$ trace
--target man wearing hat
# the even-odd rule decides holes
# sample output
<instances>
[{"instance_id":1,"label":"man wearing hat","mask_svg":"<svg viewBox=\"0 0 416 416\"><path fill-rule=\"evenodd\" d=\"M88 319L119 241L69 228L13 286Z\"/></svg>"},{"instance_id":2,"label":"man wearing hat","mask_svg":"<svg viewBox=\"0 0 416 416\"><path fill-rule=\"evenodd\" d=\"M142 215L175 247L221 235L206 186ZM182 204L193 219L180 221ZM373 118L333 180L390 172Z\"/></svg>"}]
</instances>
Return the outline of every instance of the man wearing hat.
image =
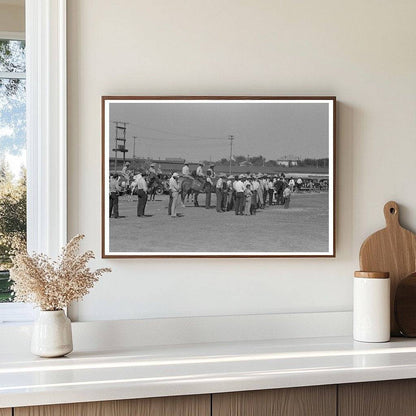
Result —
<instances>
[{"instance_id":1,"label":"man wearing hat","mask_svg":"<svg viewBox=\"0 0 416 416\"><path fill-rule=\"evenodd\" d=\"M156 164L152 163L151 162L149 170L149 174L153 174L156 175L156 172L155 165Z\"/></svg>"},{"instance_id":2,"label":"man wearing hat","mask_svg":"<svg viewBox=\"0 0 416 416\"><path fill-rule=\"evenodd\" d=\"M219 212L223 212L223 207L224 189L224 180L222 180L226 177L225 174L220 174L216 184L216 211Z\"/></svg>"},{"instance_id":3,"label":"man wearing hat","mask_svg":"<svg viewBox=\"0 0 416 416\"><path fill-rule=\"evenodd\" d=\"M184 166L182 168L182 175L184 176L188 176L190 175L190 171L188 163L184 163Z\"/></svg>"},{"instance_id":4,"label":"man wearing hat","mask_svg":"<svg viewBox=\"0 0 416 416\"><path fill-rule=\"evenodd\" d=\"M171 217L177 217L177 207L179 202L180 188L178 180L179 176L180 175L176 172L175 171L169 181L170 199L171 199L170 204L170 213Z\"/></svg>"},{"instance_id":5,"label":"man wearing hat","mask_svg":"<svg viewBox=\"0 0 416 416\"><path fill-rule=\"evenodd\" d=\"M269 205L272 206L273 204L274 186L273 176L269 176L268 183L268 189Z\"/></svg>"},{"instance_id":6,"label":"man wearing hat","mask_svg":"<svg viewBox=\"0 0 416 416\"><path fill-rule=\"evenodd\" d=\"M257 194L258 206L259 209L263 209L263 194L264 190L263 183L263 176L260 172L257 176L257 179L259 186L257 190Z\"/></svg>"},{"instance_id":7,"label":"man wearing hat","mask_svg":"<svg viewBox=\"0 0 416 416\"><path fill-rule=\"evenodd\" d=\"M119 179L119 175L117 173L113 173L115 174L110 175L109 184L109 194L110 202L109 200L110 217L111 219L113 212L114 214L114 218L119 218L119 212L118 208L119 198L119 193L121 190L118 179Z\"/></svg>"},{"instance_id":8,"label":"man wearing hat","mask_svg":"<svg viewBox=\"0 0 416 416\"><path fill-rule=\"evenodd\" d=\"M275 186L277 197L276 195L277 205L282 205L284 202L283 194L285 186L285 184L283 178L280 176L279 176L276 182Z\"/></svg>"},{"instance_id":9,"label":"man wearing hat","mask_svg":"<svg viewBox=\"0 0 416 416\"><path fill-rule=\"evenodd\" d=\"M124 163L121 173L124 177L128 178L129 170L128 170L130 166L130 161L129 163L128 161Z\"/></svg>"},{"instance_id":10,"label":"man wearing hat","mask_svg":"<svg viewBox=\"0 0 416 416\"><path fill-rule=\"evenodd\" d=\"M245 201L245 196L244 194L245 188L244 184L242 180L244 179L245 175L239 175L238 179L234 183L234 189L236 193L235 214L236 215L243 215L244 213Z\"/></svg>"},{"instance_id":11,"label":"man wearing hat","mask_svg":"<svg viewBox=\"0 0 416 416\"><path fill-rule=\"evenodd\" d=\"M264 175L262 180L263 190L263 206L265 209L267 200L268 194L268 176L266 175Z\"/></svg>"},{"instance_id":12,"label":"man wearing hat","mask_svg":"<svg viewBox=\"0 0 416 416\"><path fill-rule=\"evenodd\" d=\"M254 174L251 176L252 180L251 179L252 187L251 185L252 193L251 215L255 215L258 207L258 192L260 184L259 183L255 174Z\"/></svg>"},{"instance_id":13,"label":"man wearing hat","mask_svg":"<svg viewBox=\"0 0 416 416\"><path fill-rule=\"evenodd\" d=\"M206 209L210 209L211 207L211 192L214 185L212 177L212 172L209 168L207 171L207 174L204 186L206 196L205 203L205 207Z\"/></svg>"},{"instance_id":14,"label":"man wearing hat","mask_svg":"<svg viewBox=\"0 0 416 416\"><path fill-rule=\"evenodd\" d=\"M214 164L210 164L209 167L209 169L207 169L207 176L210 176L212 180L215 178Z\"/></svg>"},{"instance_id":15,"label":"man wearing hat","mask_svg":"<svg viewBox=\"0 0 416 416\"><path fill-rule=\"evenodd\" d=\"M288 184L290 189L291 194L292 193L294 192L295 182L295 181L293 177L291 177Z\"/></svg>"},{"instance_id":16,"label":"man wearing hat","mask_svg":"<svg viewBox=\"0 0 416 416\"><path fill-rule=\"evenodd\" d=\"M138 174L135 178L136 188L137 186L138 192L137 190L138 195L137 216L140 217L144 217L145 208L147 200L147 184L144 178L145 174L143 170L141 169Z\"/></svg>"},{"instance_id":17,"label":"man wearing hat","mask_svg":"<svg viewBox=\"0 0 416 416\"><path fill-rule=\"evenodd\" d=\"M299 177L296 182L296 186L299 193L301 191L303 183L302 178Z\"/></svg>"},{"instance_id":18,"label":"man wearing hat","mask_svg":"<svg viewBox=\"0 0 416 416\"><path fill-rule=\"evenodd\" d=\"M226 211L229 211L233 209L233 186L234 176L230 175L229 175L227 179L226 186Z\"/></svg>"},{"instance_id":19,"label":"man wearing hat","mask_svg":"<svg viewBox=\"0 0 416 416\"><path fill-rule=\"evenodd\" d=\"M290 185L286 185L286 187L283 192L284 208L284 209L288 209L289 208L290 200L291 191L290 189Z\"/></svg>"},{"instance_id":20,"label":"man wearing hat","mask_svg":"<svg viewBox=\"0 0 416 416\"><path fill-rule=\"evenodd\" d=\"M125 183L124 187L127 187L130 183L130 176L131 170L129 170L130 164L130 162L126 161L128 162L125 162L121 171L121 175L124 179Z\"/></svg>"},{"instance_id":21,"label":"man wearing hat","mask_svg":"<svg viewBox=\"0 0 416 416\"><path fill-rule=\"evenodd\" d=\"M243 175L244 179L243 177L243 183L246 190L246 188L247 184L250 184L250 189L251 187L250 175Z\"/></svg>"},{"instance_id":22,"label":"man wearing hat","mask_svg":"<svg viewBox=\"0 0 416 416\"><path fill-rule=\"evenodd\" d=\"M197 168L196 171L196 176L201 178L204 177L203 168L203 163L199 163Z\"/></svg>"}]
</instances>

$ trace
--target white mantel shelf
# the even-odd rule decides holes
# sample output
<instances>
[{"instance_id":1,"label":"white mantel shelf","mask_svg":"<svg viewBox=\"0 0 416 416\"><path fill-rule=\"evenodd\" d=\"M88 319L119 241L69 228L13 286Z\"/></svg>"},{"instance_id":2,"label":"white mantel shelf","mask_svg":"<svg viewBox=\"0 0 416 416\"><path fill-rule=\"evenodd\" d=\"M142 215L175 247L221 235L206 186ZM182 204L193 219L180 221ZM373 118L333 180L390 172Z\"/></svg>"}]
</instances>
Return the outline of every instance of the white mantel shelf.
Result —
<instances>
[{"instance_id":1,"label":"white mantel shelf","mask_svg":"<svg viewBox=\"0 0 416 416\"><path fill-rule=\"evenodd\" d=\"M374 344L357 343L346 337L271 340L158 346L111 350L95 350L75 351L65 358L55 359L34 358L30 353L0 353L0 407L5 407L152 397L211 393L263 389L412 378L416 378L416 340L397 338L388 343Z\"/></svg>"}]
</instances>

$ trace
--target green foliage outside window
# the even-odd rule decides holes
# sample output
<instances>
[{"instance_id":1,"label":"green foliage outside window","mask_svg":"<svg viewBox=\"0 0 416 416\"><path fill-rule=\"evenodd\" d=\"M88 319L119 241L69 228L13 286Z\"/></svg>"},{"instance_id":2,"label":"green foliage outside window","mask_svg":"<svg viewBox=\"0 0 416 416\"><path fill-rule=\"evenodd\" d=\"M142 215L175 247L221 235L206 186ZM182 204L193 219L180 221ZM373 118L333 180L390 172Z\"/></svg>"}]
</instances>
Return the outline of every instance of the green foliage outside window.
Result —
<instances>
[{"instance_id":1,"label":"green foliage outside window","mask_svg":"<svg viewBox=\"0 0 416 416\"><path fill-rule=\"evenodd\" d=\"M11 258L14 250L22 245L26 240L26 175L23 168L22 173L18 181L14 181L6 162L2 161L0 164L0 302L6 302L12 300L12 294L10 290L9 274L8 270L11 266Z\"/></svg>"},{"instance_id":2,"label":"green foliage outside window","mask_svg":"<svg viewBox=\"0 0 416 416\"><path fill-rule=\"evenodd\" d=\"M26 99L25 60L25 42L18 40L0 40L0 71L3 75L0 79L0 302L7 302L12 300L12 294L10 288L9 274L8 270L11 266L11 257L15 248L26 242L26 171L20 164L24 165L24 151L26 144Z\"/></svg>"}]
</instances>

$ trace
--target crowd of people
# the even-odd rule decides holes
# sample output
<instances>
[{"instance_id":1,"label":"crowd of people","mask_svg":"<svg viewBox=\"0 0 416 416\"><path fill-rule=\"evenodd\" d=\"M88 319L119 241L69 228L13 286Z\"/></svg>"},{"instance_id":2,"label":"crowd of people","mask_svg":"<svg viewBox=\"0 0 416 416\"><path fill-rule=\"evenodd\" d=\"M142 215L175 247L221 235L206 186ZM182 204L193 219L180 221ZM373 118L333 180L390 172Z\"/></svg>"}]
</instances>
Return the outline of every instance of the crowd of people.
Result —
<instances>
[{"instance_id":1,"label":"crowd of people","mask_svg":"<svg viewBox=\"0 0 416 416\"><path fill-rule=\"evenodd\" d=\"M237 215L256 215L257 210L273 205L281 205L287 210L290 205L291 194L306 187L313 188L313 181L305 181L301 178L287 178L284 173L276 174L249 173L236 175L216 174L214 170L214 165L210 165L206 172L203 171L203 163L199 164L196 170L191 173L188 164L185 163L180 174L174 171L168 180L169 203L168 208L168 215L174 218L181 216L178 212L179 205L183 199L182 181L188 178L201 184L201 189L198 193L205 193L205 209L215 208L218 213L233 211ZM125 188L127 181L130 194L136 193L138 197L137 212L137 217L145 217L145 210L148 197L149 176L158 175L152 163L148 170L140 169L128 180L128 165L124 166L121 172L110 175L109 186L109 205L110 217L119 218L118 205L118 198ZM214 192L216 196L215 206L211 206L211 196Z\"/></svg>"},{"instance_id":2,"label":"crowd of people","mask_svg":"<svg viewBox=\"0 0 416 416\"><path fill-rule=\"evenodd\" d=\"M109 182L109 216L115 218L119 218L119 196L128 189L130 190L132 196L134 191L138 196L137 211L137 217L145 217L145 209L148 197L148 183L147 178L150 172L140 168L135 175L131 175L131 173L128 169L129 165L128 161L123 167L121 173L116 172L110 175ZM150 168L156 176L157 174L153 164Z\"/></svg>"},{"instance_id":3,"label":"crowd of people","mask_svg":"<svg viewBox=\"0 0 416 416\"><path fill-rule=\"evenodd\" d=\"M203 184L201 192L205 193L205 209L215 208L218 213L232 211L237 215L255 215L258 209L263 209L274 204L283 205L285 209L288 209L290 204L290 197L296 186L300 187L303 179L297 182L291 177L288 181L284 174L274 175L253 174L227 175L223 173L216 175L214 169L214 165L211 164L205 175L202 168L203 164L199 164L196 170L192 175L187 164L182 167L182 174L174 172L169 180L169 191L170 197L169 202L168 215L174 217L178 216L177 210L180 200L181 184L181 180L188 178L201 181ZM214 189L216 196L216 202L215 207L211 205L211 195Z\"/></svg>"}]
</instances>

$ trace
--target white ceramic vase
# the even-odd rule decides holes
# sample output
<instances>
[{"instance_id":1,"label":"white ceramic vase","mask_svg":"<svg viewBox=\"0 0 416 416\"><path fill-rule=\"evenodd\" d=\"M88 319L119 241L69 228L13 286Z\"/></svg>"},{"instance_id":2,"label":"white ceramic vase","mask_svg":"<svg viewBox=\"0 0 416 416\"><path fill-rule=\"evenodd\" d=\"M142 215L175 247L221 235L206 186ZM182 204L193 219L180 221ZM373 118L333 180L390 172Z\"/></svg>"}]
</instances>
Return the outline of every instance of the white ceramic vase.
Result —
<instances>
[{"instance_id":1,"label":"white ceramic vase","mask_svg":"<svg viewBox=\"0 0 416 416\"><path fill-rule=\"evenodd\" d=\"M39 318L35 321L33 329L31 348L32 353L39 356L48 358L64 356L73 350L71 322L62 309L57 311L40 311Z\"/></svg>"}]
</instances>

